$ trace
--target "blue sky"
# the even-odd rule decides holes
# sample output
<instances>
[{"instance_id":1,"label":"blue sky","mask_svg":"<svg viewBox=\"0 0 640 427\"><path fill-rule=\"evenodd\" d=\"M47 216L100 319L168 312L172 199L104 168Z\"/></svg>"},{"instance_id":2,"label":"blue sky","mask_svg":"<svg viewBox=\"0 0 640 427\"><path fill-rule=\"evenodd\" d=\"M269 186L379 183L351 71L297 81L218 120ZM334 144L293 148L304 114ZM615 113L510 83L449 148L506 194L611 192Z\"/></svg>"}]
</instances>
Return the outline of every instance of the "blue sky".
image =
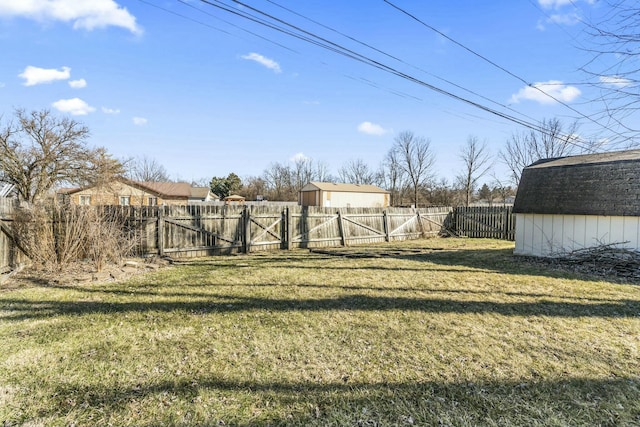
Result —
<instances>
[{"instance_id":1,"label":"blue sky","mask_svg":"<svg viewBox=\"0 0 640 427\"><path fill-rule=\"evenodd\" d=\"M327 165L333 174L348 160L361 159L376 169L400 132L407 130L429 139L437 159L435 174L451 180L463 167L457 153L470 134L486 141L494 156L512 133L523 131L524 127L399 76L256 24L212 6L222 4L252 14L251 6L408 76L466 99L533 123L553 116L569 123L576 114L568 105L587 117L593 113L586 75L579 70L591 57L582 48L588 39L579 20L603 13L603 4L594 0L500 0L494 1L448 0L423 1L399 0L338 1L328 0L245 0L246 7L230 1L164 0L33 0L23 2L0 0L0 51L4 52L0 72L0 112L8 119L14 108L45 109L67 114L91 128L90 144L105 147L118 158L149 156L165 166L173 178L187 180L208 179L233 172L242 177L259 176L274 162L285 164L302 155ZM588 119L580 129L585 138L600 129ZM496 163L495 174L507 178L506 168ZM557 99L551 99L524 82L537 86ZM494 66L470 50L494 62ZM403 9L424 23L398 10Z\"/></svg>"}]
</instances>

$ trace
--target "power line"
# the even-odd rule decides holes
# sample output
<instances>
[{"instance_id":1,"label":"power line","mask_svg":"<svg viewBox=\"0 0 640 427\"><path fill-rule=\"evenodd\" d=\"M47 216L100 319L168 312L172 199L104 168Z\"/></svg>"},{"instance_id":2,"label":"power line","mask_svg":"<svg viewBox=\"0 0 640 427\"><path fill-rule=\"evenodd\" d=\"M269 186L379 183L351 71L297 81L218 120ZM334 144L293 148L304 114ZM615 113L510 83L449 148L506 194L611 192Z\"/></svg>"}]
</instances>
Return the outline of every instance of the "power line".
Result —
<instances>
[{"instance_id":1,"label":"power line","mask_svg":"<svg viewBox=\"0 0 640 427\"><path fill-rule=\"evenodd\" d=\"M525 120L489 107L436 86L365 55L357 52L283 20L240 1L233 1L246 9L252 11L275 22L270 22L251 13L228 5L216 0L200 0L202 3L253 22L289 36L295 38L373 67L424 87L428 89L472 106L479 109L530 129L543 133L548 132L537 123L532 123ZM481 96L472 91L451 82L454 86L477 95ZM504 108L508 108L499 103L486 99ZM573 144L585 150L589 150L589 147L581 147L577 144ZM385 53L375 48L371 48L384 54ZM207 13L199 9L195 8L202 13ZM182 0L177 1L184 4ZM514 110L518 114L523 115Z\"/></svg>"},{"instance_id":2,"label":"power line","mask_svg":"<svg viewBox=\"0 0 640 427\"><path fill-rule=\"evenodd\" d=\"M219 5L220 1L200 0L202 2L211 6L237 15L304 41L306 41L318 46L374 67L430 89L468 104L522 125L536 130L540 130L539 126L527 122L457 95L402 72L392 67L326 39L260 10L242 2L234 1L247 9L254 11L302 33L303 35L282 28L250 15L245 12L231 9L226 4Z\"/></svg>"},{"instance_id":3,"label":"power line","mask_svg":"<svg viewBox=\"0 0 640 427\"><path fill-rule=\"evenodd\" d=\"M479 53L448 36L420 19L414 15L396 5L388 0L382 0L386 3L397 10L413 19L427 28L433 31L462 48L481 59L518 80L527 86L536 90L567 108L582 117L597 125L605 130L612 132L618 136L626 139L626 136L602 124L596 120L573 107L543 90L537 85L528 82L524 79L503 67Z\"/></svg>"}]
</instances>

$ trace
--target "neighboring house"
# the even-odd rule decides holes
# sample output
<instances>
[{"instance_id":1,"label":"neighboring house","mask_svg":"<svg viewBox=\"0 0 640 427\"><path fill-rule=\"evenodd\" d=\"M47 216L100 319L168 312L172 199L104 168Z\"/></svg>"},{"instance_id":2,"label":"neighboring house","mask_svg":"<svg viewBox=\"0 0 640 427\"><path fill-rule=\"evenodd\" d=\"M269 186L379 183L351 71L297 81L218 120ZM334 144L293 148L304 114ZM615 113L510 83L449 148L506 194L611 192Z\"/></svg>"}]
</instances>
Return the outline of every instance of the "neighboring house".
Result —
<instances>
[{"instance_id":1,"label":"neighboring house","mask_svg":"<svg viewBox=\"0 0 640 427\"><path fill-rule=\"evenodd\" d=\"M346 184L319 182L310 182L301 189L299 193L299 204L303 206L338 207L389 207L389 192L373 185Z\"/></svg>"},{"instance_id":2,"label":"neighboring house","mask_svg":"<svg viewBox=\"0 0 640 427\"><path fill-rule=\"evenodd\" d=\"M513 209L516 219L515 254L550 257L579 249L609 244L618 244L622 247L636 250L640 249L640 150L623 151L541 160L527 167L523 171Z\"/></svg>"},{"instance_id":3,"label":"neighboring house","mask_svg":"<svg viewBox=\"0 0 640 427\"><path fill-rule=\"evenodd\" d=\"M125 205L144 206L167 205L184 205L218 200L217 196L212 193L208 187L193 187L187 183L159 182L142 182L125 179L118 179L108 185L61 190L57 193L65 200L77 205Z\"/></svg>"}]
</instances>

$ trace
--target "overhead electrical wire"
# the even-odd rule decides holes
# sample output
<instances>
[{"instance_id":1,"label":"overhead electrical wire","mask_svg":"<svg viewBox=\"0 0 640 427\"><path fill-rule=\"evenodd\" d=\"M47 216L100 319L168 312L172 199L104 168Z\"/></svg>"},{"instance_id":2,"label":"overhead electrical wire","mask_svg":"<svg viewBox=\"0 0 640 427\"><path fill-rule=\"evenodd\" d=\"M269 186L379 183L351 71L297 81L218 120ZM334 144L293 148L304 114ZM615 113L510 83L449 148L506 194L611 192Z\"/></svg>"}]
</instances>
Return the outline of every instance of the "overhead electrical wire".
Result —
<instances>
[{"instance_id":1,"label":"overhead electrical wire","mask_svg":"<svg viewBox=\"0 0 640 427\"><path fill-rule=\"evenodd\" d=\"M363 46L410 67L459 89L518 114L531 120L535 120L535 119L512 108L489 98L470 89L464 87L449 80L434 74L420 67L414 65L402 59L358 39L308 17L280 4L272 0L264 0L286 11L321 27L337 34Z\"/></svg>"},{"instance_id":2,"label":"overhead electrical wire","mask_svg":"<svg viewBox=\"0 0 640 427\"><path fill-rule=\"evenodd\" d=\"M495 115L520 125L537 131L544 132L543 128L538 123L532 123L486 106L426 82L416 77L412 76L385 64L326 39L260 10L240 1L233 1L242 7L255 12L302 33L300 34L266 21L237 8L233 8L219 1L213 0L199 0L203 3L219 9L247 19L293 37L323 48L374 67L419 85Z\"/></svg>"},{"instance_id":3,"label":"overhead electrical wire","mask_svg":"<svg viewBox=\"0 0 640 427\"><path fill-rule=\"evenodd\" d=\"M240 1L233 2L268 19L261 18L246 11L226 4L218 0L199 0L202 3L295 38L373 67L401 78L494 115L535 131L544 133L548 131L536 123L532 123L526 120L486 106L446 90L403 72L393 67L320 36ZM531 118L513 109L447 80L431 74L400 59L368 44L349 36L282 6L271 0L266 1L316 24L386 56L441 80L458 88L530 119ZM525 80L507 70L440 32L434 29L438 33L477 56L482 58L498 68L530 86ZM594 151L588 147L572 142L575 145L587 151ZM195 7L182 0L177 1L190 7ZM388 1L384 0L388 4L398 9L395 5ZM202 13L209 14L198 8L194 8ZM264 39L264 37L251 32L250 33ZM576 110L575 112L582 116L587 117ZM247 31L243 27L235 26ZM551 95L544 93L554 99ZM434 28L425 24L429 28Z\"/></svg>"},{"instance_id":4,"label":"overhead electrical wire","mask_svg":"<svg viewBox=\"0 0 640 427\"><path fill-rule=\"evenodd\" d=\"M387 4L429 29L433 31L460 47L481 59L518 80L527 86L536 90L567 108L581 117L618 136L623 138L627 138L626 136L602 124L593 118L583 113L572 106L543 90L538 85L533 84L491 60L485 56L468 47L445 34L404 9L401 8L388 0L382 0Z\"/></svg>"},{"instance_id":5,"label":"overhead electrical wire","mask_svg":"<svg viewBox=\"0 0 640 427\"><path fill-rule=\"evenodd\" d=\"M465 103L530 129L544 133L549 132L538 123L532 123L525 120L486 106L426 82L418 78L405 73L397 69L354 51L343 46L272 15L241 1L233 0L236 4L294 30L295 32L267 22L268 27L305 41L311 40L312 44L359 61L392 74L441 94ZM265 21L239 9L235 9L230 12L261 24ZM229 11L231 7L218 0L200 0L201 2L220 9ZM575 141L571 143L585 151L594 151L591 147L585 146ZM522 115L518 112L497 102L489 100L494 103ZM460 86L453 84L457 87L473 93L477 96L481 96ZM383 52L374 48L376 51Z\"/></svg>"}]
</instances>

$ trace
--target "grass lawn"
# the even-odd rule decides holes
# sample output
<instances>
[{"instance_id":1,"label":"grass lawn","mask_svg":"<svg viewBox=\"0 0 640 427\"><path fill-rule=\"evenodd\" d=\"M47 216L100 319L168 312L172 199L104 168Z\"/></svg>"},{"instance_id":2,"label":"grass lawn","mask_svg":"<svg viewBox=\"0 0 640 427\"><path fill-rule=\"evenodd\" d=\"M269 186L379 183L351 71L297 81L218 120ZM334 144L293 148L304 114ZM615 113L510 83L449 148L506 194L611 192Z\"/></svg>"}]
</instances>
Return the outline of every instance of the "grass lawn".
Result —
<instances>
[{"instance_id":1,"label":"grass lawn","mask_svg":"<svg viewBox=\"0 0 640 427\"><path fill-rule=\"evenodd\" d=\"M119 283L29 286L0 290L0 425L55 426L265 426L269 425L342 426L640 426L640 285L583 276L526 263L513 257L511 242L477 239L433 239L334 250L332 255L301 250L189 260L178 265Z\"/></svg>"}]
</instances>

